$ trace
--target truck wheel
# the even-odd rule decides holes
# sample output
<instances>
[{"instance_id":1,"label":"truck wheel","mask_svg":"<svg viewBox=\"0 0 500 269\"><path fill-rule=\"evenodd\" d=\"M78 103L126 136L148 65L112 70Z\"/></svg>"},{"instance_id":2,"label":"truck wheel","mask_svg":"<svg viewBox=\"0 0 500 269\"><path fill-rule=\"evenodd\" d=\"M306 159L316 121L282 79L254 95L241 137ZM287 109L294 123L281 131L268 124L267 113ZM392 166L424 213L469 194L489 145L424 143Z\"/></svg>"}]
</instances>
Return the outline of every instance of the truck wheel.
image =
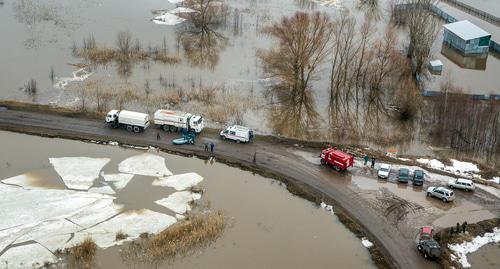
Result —
<instances>
[{"instance_id":1,"label":"truck wheel","mask_svg":"<svg viewBox=\"0 0 500 269\"><path fill-rule=\"evenodd\" d=\"M326 164L326 161L323 159L321 159L320 162L323 166L324 165Z\"/></svg>"},{"instance_id":2,"label":"truck wheel","mask_svg":"<svg viewBox=\"0 0 500 269\"><path fill-rule=\"evenodd\" d=\"M162 128L165 132L168 132L169 130L169 126L167 125L163 125Z\"/></svg>"},{"instance_id":3,"label":"truck wheel","mask_svg":"<svg viewBox=\"0 0 500 269\"><path fill-rule=\"evenodd\" d=\"M126 128L127 131L132 132L133 131L133 127L131 125L127 125Z\"/></svg>"},{"instance_id":4,"label":"truck wheel","mask_svg":"<svg viewBox=\"0 0 500 269\"><path fill-rule=\"evenodd\" d=\"M140 128L138 126L134 126L133 129L133 130L135 133L139 133L140 132Z\"/></svg>"},{"instance_id":5,"label":"truck wheel","mask_svg":"<svg viewBox=\"0 0 500 269\"><path fill-rule=\"evenodd\" d=\"M334 169L338 172L342 171L341 170L338 166L334 166Z\"/></svg>"},{"instance_id":6,"label":"truck wheel","mask_svg":"<svg viewBox=\"0 0 500 269\"><path fill-rule=\"evenodd\" d=\"M170 131L173 132L177 132L177 128L174 126L170 126Z\"/></svg>"},{"instance_id":7,"label":"truck wheel","mask_svg":"<svg viewBox=\"0 0 500 269\"><path fill-rule=\"evenodd\" d=\"M238 143L238 144L242 142L238 139L237 141L236 139L236 143Z\"/></svg>"}]
</instances>

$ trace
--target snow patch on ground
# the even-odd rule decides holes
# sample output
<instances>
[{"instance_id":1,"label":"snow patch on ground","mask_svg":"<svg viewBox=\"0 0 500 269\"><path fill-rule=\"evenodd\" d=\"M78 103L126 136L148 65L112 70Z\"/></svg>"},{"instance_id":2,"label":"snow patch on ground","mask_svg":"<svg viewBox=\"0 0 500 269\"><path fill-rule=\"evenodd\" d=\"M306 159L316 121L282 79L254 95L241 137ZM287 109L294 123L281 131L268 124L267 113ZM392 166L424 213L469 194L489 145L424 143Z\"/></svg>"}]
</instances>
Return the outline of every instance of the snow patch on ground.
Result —
<instances>
[{"instance_id":1,"label":"snow patch on ground","mask_svg":"<svg viewBox=\"0 0 500 269\"><path fill-rule=\"evenodd\" d=\"M153 176L158 177L167 176L171 176L172 172L168 170L165 164L165 159L157 155L152 154L148 153L137 155L126 159L119 164L119 171L122 173L126 173L147 176Z\"/></svg>"},{"instance_id":2,"label":"snow patch on ground","mask_svg":"<svg viewBox=\"0 0 500 269\"><path fill-rule=\"evenodd\" d=\"M76 70L72 73L72 77L64 77L54 79L57 81L54 85L54 88L59 89L64 89L69 83L74 82L80 82L85 80L93 74L85 67L80 69Z\"/></svg>"},{"instance_id":3,"label":"snow patch on ground","mask_svg":"<svg viewBox=\"0 0 500 269\"><path fill-rule=\"evenodd\" d=\"M448 172L460 176L469 176L480 172L479 168L475 164L468 162L464 162L453 159L451 159L452 165L448 166L444 164L440 161L435 159L429 159L421 158L416 160L417 162L422 164L428 167Z\"/></svg>"},{"instance_id":4,"label":"snow patch on ground","mask_svg":"<svg viewBox=\"0 0 500 269\"><path fill-rule=\"evenodd\" d=\"M458 262L465 268L471 267L467 259L467 254L472 253L476 251L483 246L490 243L496 243L500 242L500 228L496 227L492 233L486 233L482 236L478 236L474 238L471 242L464 242L460 244L449 244L448 247L450 250L454 252L458 259Z\"/></svg>"},{"instance_id":5,"label":"snow patch on ground","mask_svg":"<svg viewBox=\"0 0 500 269\"><path fill-rule=\"evenodd\" d=\"M332 205L327 205L326 203L322 202L321 201L320 206L321 208L333 214L334 214L333 207Z\"/></svg>"},{"instance_id":6,"label":"snow patch on ground","mask_svg":"<svg viewBox=\"0 0 500 269\"><path fill-rule=\"evenodd\" d=\"M362 245L367 248L371 248L373 245L373 243L366 238L363 237L361 241Z\"/></svg>"},{"instance_id":7,"label":"snow patch on ground","mask_svg":"<svg viewBox=\"0 0 500 269\"><path fill-rule=\"evenodd\" d=\"M49 158L49 162L53 165L55 170L61 177L68 188L82 190L88 190L93 184L95 179L97 179L101 170L110 160L109 158L99 158L77 157L64 157L62 158Z\"/></svg>"},{"instance_id":8,"label":"snow patch on ground","mask_svg":"<svg viewBox=\"0 0 500 269\"><path fill-rule=\"evenodd\" d=\"M8 249L0 258L0 266L8 265L4 268L14 269L19 268L38 268L43 266L43 263L40 263L40 261L46 261L52 263L54 263L58 258L48 250L39 244L36 243L32 244L24 245L17 247Z\"/></svg>"},{"instance_id":9,"label":"snow patch on ground","mask_svg":"<svg viewBox=\"0 0 500 269\"><path fill-rule=\"evenodd\" d=\"M119 191L126 187L126 186L133 177L135 175L129 174L106 174L102 173L101 175L107 183L112 185L113 187Z\"/></svg>"},{"instance_id":10,"label":"snow patch on ground","mask_svg":"<svg viewBox=\"0 0 500 269\"><path fill-rule=\"evenodd\" d=\"M500 184L500 177L494 177L494 178L489 181L495 183L497 184Z\"/></svg>"},{"instance_id":11,"label":"snow patch on ground","mask_svg":"<svg viewBox=\"0 0 500 269\"><path fill-rule=\"evenodd\" d=\"M169 177L167 177L159 178L153 181L152 185L155 186L171 187L178 191L186 190L187 189L195 186L200 183L203 179L203 177L196 173L186 173L184 174L173 175Z\"/></svg>"},{"instance_id":12,"label":"snow patch on ground","mask_svg":"<svg viewBox=\"0 0 500 269\"><path fill-rule=\"evenodd\" d=\"M191 202L201 199L201 194L194 193L187 191L183 191L179 192L176 192L170 195L166 198L154 202L169 209L173 211L178 214L184 214L191 210Z\"/></svg>"}]
</instances>

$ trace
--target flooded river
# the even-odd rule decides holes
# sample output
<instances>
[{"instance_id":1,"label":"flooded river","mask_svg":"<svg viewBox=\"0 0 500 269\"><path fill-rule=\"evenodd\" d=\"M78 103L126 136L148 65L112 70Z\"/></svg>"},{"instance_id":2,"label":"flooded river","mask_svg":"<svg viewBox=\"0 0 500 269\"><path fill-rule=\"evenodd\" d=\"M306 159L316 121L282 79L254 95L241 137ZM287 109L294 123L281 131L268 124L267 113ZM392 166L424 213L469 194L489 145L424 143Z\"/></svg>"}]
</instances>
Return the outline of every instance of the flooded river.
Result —
<instances>
[{"instance_id":1,"label":"flooded river","mask_svg":"<svg viewBox=\"0 0 500 269\"><path fill-rule=\"evenodd\" d=\"M202 203L210 202L212 208L225 210L228 225L222 237L209 247L184 258L177 258L170 267L177 268L330 268L333 263L340 268L375 268L367 250L358 239L339 222L335 215L287 192L285 188L275 181L222 164L206 162L195 158L181 157L157 152L153 149L148 152L164 157L168 168L175 174L190 172L196 172L205 178L199 185L206 190L202 197ZM0 132L0 179L28 173L34 185L43 188L64 188L64 184L48 162L48 158L81 156L97 158L109 158L112 160L102 169L106 173L114 173L119 162L129 157L144 153L144 150L58 139L52 139L7 132ZM128 185L117 193L116 203L123 204L126 209L137 209L146 208L166 214L172 214L168 210L152 202L169 194L168 188L154 187L151 184L153 177L135 176ZM98 265L102 268L128 268L121 260L118 246L98 252Z\"/></svg>"}]
</instances>

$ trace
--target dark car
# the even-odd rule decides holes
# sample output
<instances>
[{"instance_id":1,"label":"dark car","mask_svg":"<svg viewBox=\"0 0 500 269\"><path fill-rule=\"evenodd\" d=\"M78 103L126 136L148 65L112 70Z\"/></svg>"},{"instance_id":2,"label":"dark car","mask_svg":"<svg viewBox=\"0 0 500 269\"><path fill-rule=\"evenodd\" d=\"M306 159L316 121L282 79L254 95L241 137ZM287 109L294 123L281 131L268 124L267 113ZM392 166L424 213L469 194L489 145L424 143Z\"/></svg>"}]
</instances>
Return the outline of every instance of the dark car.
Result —
<instances>
[{"instance_id":1,"label":"dark car","mask_svg":"<svg viewBox=\"0 0 500 269\"><path fill-rule=\"evenodd\" d=\"M409 169L405 168L401 168L399 169L398 178L398 182L408 183L406 182L408 182L410 178L409 173Z\"/></svg>"},{"instance_id":2,"label":"dark car","mask_svg":"<svg viewBox=\"0 0 500 269\"><path fill-rule=\"evenodd\" d=\"M424 182L424 172L421 170L415 170L414 172L412 182L413 180L413 185L420 186L422 186Z\"/></svg>"},{"instance_id":3,"label":"dark car","mask_svg":"<svg viewBox=\"0 0 500 269\"><path fill-rule=\"evenodd\" d=\"M423 254L425 259L434 259L439 258L441 254L441 250L440 246L437 242L436 240L432 239L428 240L421 240L417 247L419 251Z\"/></svg>"}]
</instances>

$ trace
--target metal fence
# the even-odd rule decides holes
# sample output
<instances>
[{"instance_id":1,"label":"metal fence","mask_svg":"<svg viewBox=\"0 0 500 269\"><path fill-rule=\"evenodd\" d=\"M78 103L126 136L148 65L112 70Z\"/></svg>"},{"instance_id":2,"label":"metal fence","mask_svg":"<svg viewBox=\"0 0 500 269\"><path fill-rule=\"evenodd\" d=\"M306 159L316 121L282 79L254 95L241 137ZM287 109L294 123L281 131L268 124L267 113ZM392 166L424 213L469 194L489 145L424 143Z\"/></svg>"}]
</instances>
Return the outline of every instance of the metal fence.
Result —
<instances>
[{"instance_id":1,"label":"metal fence","mask_svg":"<svg viewBox=\"0 0 500 269\"><path fill-rule=\"evenodd\" d=\"M487 21L488 21L495 25L500 26L500 18L471 6L456 0L441 0L444 2L448 3L457 7L468 13Z\"/></svg>"}]
</instances>

